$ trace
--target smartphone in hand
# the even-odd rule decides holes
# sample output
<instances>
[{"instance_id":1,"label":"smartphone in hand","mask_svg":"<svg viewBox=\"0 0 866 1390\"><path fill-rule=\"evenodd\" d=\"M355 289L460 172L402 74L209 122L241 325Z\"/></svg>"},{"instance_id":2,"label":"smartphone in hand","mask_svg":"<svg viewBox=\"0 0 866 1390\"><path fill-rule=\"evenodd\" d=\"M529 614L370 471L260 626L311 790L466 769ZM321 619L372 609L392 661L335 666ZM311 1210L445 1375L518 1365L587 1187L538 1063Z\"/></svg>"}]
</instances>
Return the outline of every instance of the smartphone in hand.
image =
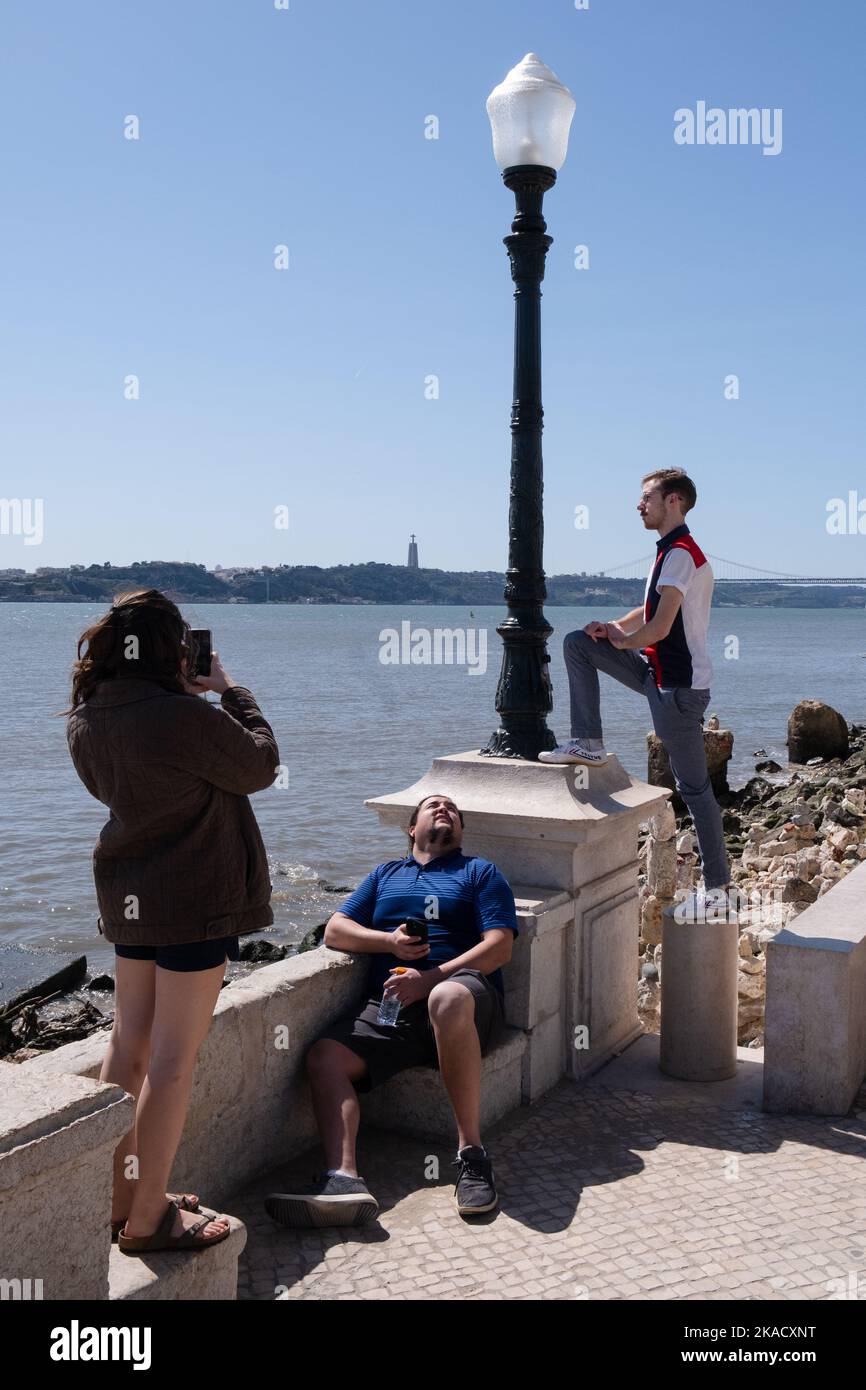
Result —
<instances>
[{"instance_id":1,"label":"smartphone in hand","mask_svg":"<svg viewBox=\"0 0 866 1390\"><path fill-rule=\"evenodd\" d=\"M420 938L415 944L429 944L428 922L423 919L408 918L405 923L405 928L407 936Z\"/></svg>"},{"instance_id":2,"label":"smartphone in hand","mask_svg":"<svg viewBox=\"0 0 866 1390\"><path fill-rule=\"evenodd\" d=\"M192 648L193 662L192 669L194 677L203 676L209 677L211 673L212 649L211 630L191 629L189 635Z\"/></svg>"}]
</instances>

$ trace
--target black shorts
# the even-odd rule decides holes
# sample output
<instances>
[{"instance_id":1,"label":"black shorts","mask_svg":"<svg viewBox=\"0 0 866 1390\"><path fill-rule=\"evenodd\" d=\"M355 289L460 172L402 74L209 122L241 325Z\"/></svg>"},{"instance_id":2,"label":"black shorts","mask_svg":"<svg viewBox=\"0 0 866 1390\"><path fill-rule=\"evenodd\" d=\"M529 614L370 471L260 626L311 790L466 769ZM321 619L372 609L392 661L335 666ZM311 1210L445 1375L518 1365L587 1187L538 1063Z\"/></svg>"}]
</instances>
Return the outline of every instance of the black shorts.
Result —
<instances>
[{"instance_id":1,"label":"black shorts","mask_svg":"<svg viewBox=\"0 0 866 1390\"><path fill-rule=\"evenodd\" d=\"M115 945L115 955L126 959L153 960L158 967L174 971L192 972L210 969L223 964L227 957L230 961L239 959L239 943L237 934L221 938L170 946L135 946Z\"/></svg>"},{"instance_id":2,"label":"black shorts","mask_svg":"<svg viewBox=\"0 0 866 1390\"><path fill-rule=\"evenodd\" d=\"M396 1025L383 1025L376 1022L381 998L370 998L360 1012L356 1010L338 1019L320 1034L317 1040L328 1039L339 1041L367 1063L367 1073L353 1083L356 1091L366 1093L401 1071L414 1066L425 1065L438 1069L438 1056L433 1028L429 1018L427 1000L423 999L401 1009ZM482 1055L486 1055L502 1035L504 1028L504 1007L501 993L481 971L462 969L447 977L469 988L475 999L475 1021Z\"/></svg>"}]
</instances>

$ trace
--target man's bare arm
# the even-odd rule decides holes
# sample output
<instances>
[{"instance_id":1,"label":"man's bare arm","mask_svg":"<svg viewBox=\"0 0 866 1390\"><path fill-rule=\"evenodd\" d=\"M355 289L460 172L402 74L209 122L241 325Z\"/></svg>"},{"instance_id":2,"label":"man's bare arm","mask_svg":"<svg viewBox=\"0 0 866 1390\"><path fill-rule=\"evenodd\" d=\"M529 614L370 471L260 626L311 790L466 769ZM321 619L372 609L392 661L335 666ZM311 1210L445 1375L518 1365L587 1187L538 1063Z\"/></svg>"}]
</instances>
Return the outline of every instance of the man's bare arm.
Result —
<instances>
[{"instance_id":1,"label":"man's bare arm","mask_svg":"<svg viewBox=\"0 0 866 1390\"><path fill-rule=\"evenodd\" d=\"M335 912L326 925L322 943L331 949L355 953L393 954L404 960L410 961L423 958L429 951L429 945L409 942L402 926L394 932L377 930L365 927L340 912Z\"/></svg>"},{"instance_id":2,"label":"man's bare arm","mask_svg":"<svg viewBox=\"0 0 866 1390\"><path fill-rule=\"evenodd\" d=\"M660 600L655 613L647 624L642 624L630 632L624 641L617 644L620 649L639 649L652 644L668 635L683 601L683 593L673 585L664 585L660 591Z\"/></svg>"},{"instance_id":3,"label":"man's bare arm","mask_svg":"<svg viewBox=\"0 0 866 1390\"><path fill-rule=\"evenodd\" d=\"M624 616L616 621L617 625L625 632L629 634L635 631L638 626L642 625L644 618L644 610L642 606L634 609Z\"/></svg>"},{"instance_id":4,"label":"man's bare arm","mask_svg":"<svg viewBox=\"0 0 866 1390\"><path fill-rule=\"evenodd\" d=\"M436 977L436 982L446 979L452 974L462 969L475 969L486 975L491 973L511 960L514 935L510 928L490 928L484 932L484 939L461 955L434 968L430 974Z\"/></svg>"},{"instance_id":5,"label":"man's bare arm","mask_svg":"<svg viewBox=\"0 0 866 1390\"><path fill-rule=\"evenodd\" d=\"M443 982L460 969L473 969L488 975L509 961L512 953L513 933L510 928L490 928L484 932L484 939L460 956L412 976L418 983L409 986L424 998L438 983ZM393 975L385 982L384 993L400 992L406 988L403 982L410 977Z\"/></svg>"}]
</instances>

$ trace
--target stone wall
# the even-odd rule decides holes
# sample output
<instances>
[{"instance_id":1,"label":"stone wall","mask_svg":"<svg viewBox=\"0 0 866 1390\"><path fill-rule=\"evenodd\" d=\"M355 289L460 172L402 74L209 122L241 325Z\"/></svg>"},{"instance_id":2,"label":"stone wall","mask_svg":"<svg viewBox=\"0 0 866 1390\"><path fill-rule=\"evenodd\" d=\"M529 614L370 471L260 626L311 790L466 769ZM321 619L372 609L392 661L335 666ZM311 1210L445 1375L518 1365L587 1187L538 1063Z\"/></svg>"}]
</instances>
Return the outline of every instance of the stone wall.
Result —
<instances>
[{"instance_id":1,"label":"stone wall","mask_svg":"<svg viewBox=\"0 0 866 1390\"><path fill-rule=\"evenodd\" d=\"M303 1054L317 1033L348 1007L361 988L368 962L323 947L259 969L225 987L216 1005L213 1022L197 1060L187 1121L172 1174L172 1190L206 1192L209 1206L221 1204L254 1177L315 1143L316 1133L302 1066ZM21 1064L15 1070L47 1084L72 1074L97 1080L107 1041L104 1031Z\"/></svg>"}]
</instances>

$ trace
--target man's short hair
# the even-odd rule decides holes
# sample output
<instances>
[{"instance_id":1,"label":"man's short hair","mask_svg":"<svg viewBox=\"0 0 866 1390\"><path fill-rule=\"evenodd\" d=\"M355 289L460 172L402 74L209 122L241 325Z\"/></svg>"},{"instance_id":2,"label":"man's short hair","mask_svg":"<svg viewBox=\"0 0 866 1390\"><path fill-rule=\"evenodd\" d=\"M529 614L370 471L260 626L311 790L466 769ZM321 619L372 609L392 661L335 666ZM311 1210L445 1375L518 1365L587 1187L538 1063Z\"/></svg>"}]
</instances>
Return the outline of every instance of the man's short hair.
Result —
<instances>
[{"instance_id":1,"label":"man's short hair","mask_svg":"<svg viewBox=\"0 0 866 1390\"><path fill-rule=\"evenodd\" d=\"M678 494L682 502L682 510L684 514L691 510L696 504L697 498L697 491L694 483L682 468L667 468L654 471L645 475L642 479L642 485L652 481L657 483L664 498L672 494Z\"/></svg>"},{"instance_id":2,"label":"man's short hair","mask_svg":"<svg viewBox=\"0 0 866 1390\"><path fill-rule=\"evenodd\" d=\"M415 826L421 807L425 804L427 800L445 798L452 802L457 810L462 829L465 825L463 813L453 800L448 794L438 793L433 793L427 795L419 801L412 811L409 823L407 828L407 835L411 849L414 845L414 839L408 832Z\"/></svg>"}]
</instances>

